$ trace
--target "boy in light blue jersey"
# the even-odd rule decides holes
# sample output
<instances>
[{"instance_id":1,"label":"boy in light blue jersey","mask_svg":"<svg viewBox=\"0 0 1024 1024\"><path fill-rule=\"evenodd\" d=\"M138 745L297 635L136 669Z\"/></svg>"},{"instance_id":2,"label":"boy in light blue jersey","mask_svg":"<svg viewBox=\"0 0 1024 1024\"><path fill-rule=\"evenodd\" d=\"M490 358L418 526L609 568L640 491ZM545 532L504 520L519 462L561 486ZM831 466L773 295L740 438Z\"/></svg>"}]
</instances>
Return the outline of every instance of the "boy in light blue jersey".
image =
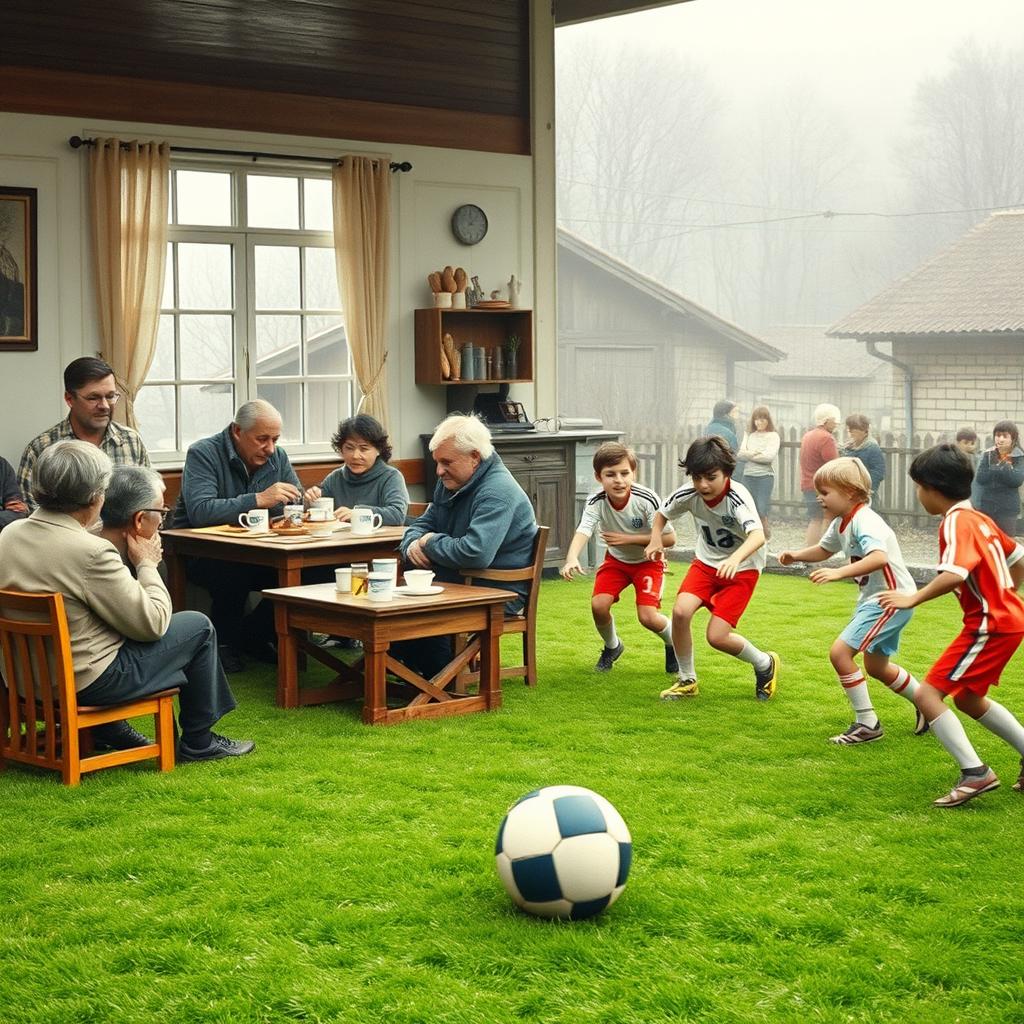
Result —
<instances>
[{"instance_id":1,"label":"boy in light blue jersey","mask_svg":"<svg viewBox=\"0 0 1024 1024\"><path fill-rule=\"evenodd\" d=\"M838 568L818 568L809 575L812 582L819 585L842 579L855 579L861 589L852 619L830 648L830 660L855 714L855 721L841 734L831 737L831 742L845 746L879 740L884 732L871 703L865 677L854 659L861 652L866 672L912 704L919 683L904 669L889 660L898 650L900 634L910 618L910 611L883 608L878 599L884 592L916 593L916 585L905 564L897 538L886 522L870 508L871 478L861 460L847 456L827 462L813 476L818 503L834 517L818 545L778 555L780 564L786 566L798 562L819 563L842 551L851 561ZM919 735L928 729L927 722L918 710L914 732Z\"/></svg>"}]
</instances>

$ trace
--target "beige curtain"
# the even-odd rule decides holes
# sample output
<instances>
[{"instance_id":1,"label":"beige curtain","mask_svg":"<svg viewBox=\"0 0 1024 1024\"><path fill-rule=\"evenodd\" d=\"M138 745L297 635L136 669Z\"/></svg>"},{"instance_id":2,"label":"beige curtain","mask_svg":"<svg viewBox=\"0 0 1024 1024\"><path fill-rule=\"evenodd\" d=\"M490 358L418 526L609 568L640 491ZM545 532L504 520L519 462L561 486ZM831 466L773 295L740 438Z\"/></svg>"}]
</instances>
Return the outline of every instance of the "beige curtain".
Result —
<instances>
[{"instance_id":1,"label":"beige curtain","mask_svg":"<svg viewBox=\"0 0 1024 1024\"><path fill-rule=\"evenodd\" d=\"M387 425L386 366L387 355L387 300L389 283L391 157L345 156L335 168L333 174L333 218L337 270L347 337L352 355L355 375L364 395L359 408Z\"/></svg>"},{"instance_id":2,"label":"beige curtain","mask_svg":"<svg viewBox=\"0 0 1024 1024\"><path fill-rule=\"evenodd\" d=\"M164 274L167 239L170 148L167 143L122 142L117 139L97 139L90 154L93 245L101 339L101 355L114 368L116 381L127 398L117 407L118 418L135 427L134 400L150 366L155 352Z\"/></svg>"}]
</instances>

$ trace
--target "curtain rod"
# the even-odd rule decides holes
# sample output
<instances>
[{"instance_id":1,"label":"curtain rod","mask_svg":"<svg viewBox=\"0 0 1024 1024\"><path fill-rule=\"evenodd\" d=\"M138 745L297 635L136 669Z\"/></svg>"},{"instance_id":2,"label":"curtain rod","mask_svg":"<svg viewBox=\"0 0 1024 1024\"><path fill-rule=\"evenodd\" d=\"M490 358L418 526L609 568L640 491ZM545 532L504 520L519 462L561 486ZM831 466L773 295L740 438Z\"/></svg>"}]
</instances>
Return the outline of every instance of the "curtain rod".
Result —
<instances>
[{"instance_id":1,"label":"curtain rod","mask_svg":"<svg viewBox=\"0 0 1024 1024\"><path fill-rule=\"evenodd\" d=\"M247 151L171 146L171 153L183 153L224 156L246 157L256 161L260 159L307 162L323 164L329 164L338 162L330 158L314 157L306 155L292 155ZM97 143L94 138L83 138L77 135L69 138L69 144L74 150L83 146L92 147ZM412 170L412 164L406 160L402 162L390 162L390 171L395 172L407 172ZM121 143L123 148L127 148L127 143Z\"/></svg>"}]
</instances>

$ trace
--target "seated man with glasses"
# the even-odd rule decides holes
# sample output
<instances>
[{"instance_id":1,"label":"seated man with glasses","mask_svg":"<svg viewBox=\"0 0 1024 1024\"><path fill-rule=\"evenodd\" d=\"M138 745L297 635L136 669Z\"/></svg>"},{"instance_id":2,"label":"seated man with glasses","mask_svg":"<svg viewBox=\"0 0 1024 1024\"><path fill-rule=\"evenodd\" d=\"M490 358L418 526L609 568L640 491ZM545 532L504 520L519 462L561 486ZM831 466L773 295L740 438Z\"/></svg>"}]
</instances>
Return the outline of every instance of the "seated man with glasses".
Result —
<instances>
[{"instance_id":1,"label":"seated man with glasses","mask_svg":"<svg viewBox=\"0 0 1024 1024\"><path fill-rule=\"evenodd\" d=\"M59 440L76 439L91 443L106 453L114 465L150 465L148 453L139 434L131 428L113 421L113 410L121 396L116 387L114 371L104 360L93 357L82 357L69 363L64 372L64 399L70 411L67 417L32 440L25 449L18 470L19 486L30 511L36 507L31 492L32 469L41 452Z\"/></svg>"},{"instance_id":2,"label":"seated man with glasses","mask_svg":"<svg viewBox=\"0 0 1024 1024\"><path fill-rule=\"evenodd\" d=\"M100 512L102 527L98 534L112 544L128 567L132 568L128 545L129 537L153 538L165 523L170 511L164 505L164 481L158 472L147 467L133 466L115 466L105 493L104 504Z\"/></svg>"}]
</instances>

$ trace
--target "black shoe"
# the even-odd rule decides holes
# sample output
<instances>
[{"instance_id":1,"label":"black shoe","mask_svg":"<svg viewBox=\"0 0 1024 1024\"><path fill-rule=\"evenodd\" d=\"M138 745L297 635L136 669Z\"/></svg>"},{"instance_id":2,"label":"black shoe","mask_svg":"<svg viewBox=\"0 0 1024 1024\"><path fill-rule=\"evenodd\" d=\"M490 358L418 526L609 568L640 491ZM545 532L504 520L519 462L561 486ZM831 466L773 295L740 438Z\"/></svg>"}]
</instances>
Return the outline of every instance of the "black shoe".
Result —
<instances>
[{"instance_id":1,"label":"black shoe","mask_svg":"<svg viewBox=\"0 0 1024 1024\"><path fill-rule=\"evenodd\" d=\"M250 740L233 740L212 732L209 746L198 751L188 747L183 740L178 744L177 759L178 763L196 762L243 756L251 752L256 744Z\"/></svg>"},{"instance_id":2,"label":"black shoe","mask_svg":"<svg viewBox=\"0 0 1024 1024\"><path fill-rule=\"evenodd\" d=\"M778 655L773 652L767 652L770 659L769 667L762 672L755 669L755 696L758 701L767 701L773 696L776 690L779 661Z\"/></svg>"},{"instance_id":3,"label":"black shoe","mask_svg":"<svg viewBox=\"0 0 1024 1024\"><path fill-rule=\"evenodd\" d=\"M670 645L665 646L665 672L674 675L678 673L678 663L674 648Z\"/></svg>"},{"instance_id":4,"label":"black shoe","mask_svg":"<svg viewBox=\"0 0 1024 1024\"><path fill-rule=\"evenodd\" d=\"M276 665L278 661L277 647L269 641L265 640L248 639L243 641L240 646L243 654L247 657L262 663Z\"/></svg>"},{"instance_id":5,"label":"black shoe","mask_svg":"<svg viewBox=\"0 0 1024 1024\"><path fill-rule=\"evenodd\" d=\"M218 654L223 669L226 674L233 674L243 671L244 665L241 657L235 649L229 645L225 644L221 644L218 648Z\"/></svg>"},{"instance_id":6,"label":"black shoe","mask_svg":"<svg viewBox=\"0 0 1024 1024\"><path fill-rule=\"evenodd\" d=\"M594 669L599 672L607 672L611 670L614 663L622 654L624 650L624 646L620 639L617 646L613 649L605 647L602 651Z\"/></svg>"},{"instance_id":7,"label":"black shoe","mask_svg":"<svg viewBox=\"0 0 1024 1024\"><path fill-rule=\"evenodd\" d=\"M91 727L94 744L97 750L127 750L151 745L154 741L135 730L127 721L118 721Z\"/></svg>"}]
</instances>

